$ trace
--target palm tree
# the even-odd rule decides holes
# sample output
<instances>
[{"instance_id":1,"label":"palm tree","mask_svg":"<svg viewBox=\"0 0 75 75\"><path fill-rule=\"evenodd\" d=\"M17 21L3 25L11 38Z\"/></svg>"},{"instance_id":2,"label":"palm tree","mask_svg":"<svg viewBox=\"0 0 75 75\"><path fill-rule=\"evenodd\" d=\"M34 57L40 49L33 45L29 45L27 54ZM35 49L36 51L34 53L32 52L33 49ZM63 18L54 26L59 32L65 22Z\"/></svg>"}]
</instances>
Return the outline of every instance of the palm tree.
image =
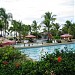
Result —
<instances>
[{"instance_id":1,"label":"palm tree","mask_svg":"<svg viewBox=\"0 0 75 75\"><path fill-rule=\"evenodd\" d=\"M56 36L58 36L59 29L60 27L58 23L54 23L56 24L53 24L55 32L56 32Z\"/></svg>"},{"instance_id":2,"label":"palm tree","mask_svg":"<svg viewBox=\"0 0 75 75\"><path fill-rule=\"evenodd\" d=\"M16 20L12 20L12 26L10 28L11 31L14 31L14 38L16 33L16 38L17 36L17 32L18 22Z\"/></svg>"},{"instance_id":3,"label":"palm tree","mask_svg":"<svg viewBox=\"0 0 75 75\"><path fill-rule=\"evenodd\" d=\"M70 34L72 23L68 20L67 20L65 25L68 29L68 34Z\"/></svg>"},{"instance_id":4,"label":"palm tree","mask_svg":"<svg viewBox=\"0 0 75 75\"><path fill-rule=\"evenodd\" d=\"M71 33L75 39L75 22L74 24L73 22L72 26L71 30L72 28Z\"/></svg>"},{"instance_id":5,"label":"palm tree","mask_svg":"<svg viewBox=\"0 0 75 75\"><path fill-rule=\"evenodd\" d=\"M22 22L18 21L17 24L18 22L17 31L19 34L19 42L21 42L21 38L22 26Z\"/></svg>"},{"instance_id":6,"label":"palm tree","mask_svg":"<svg viewBox=\"0 0 75 75\"><path fill-rule=\"evenodd\" d=\"M14 38L16 41L17 34L18 32L19 36L19 42L21 42L21 37L22 27L22 23L20 21L12 20L12 25L9 29L9 31L13 32L14 30ZM16 35L16 36L15 37L15 35Z\"/></svg>"},{"instance_id":7,"label":"palm tree","mask_svg":"<svg viewBox=\"0 0 75 75\"><path fill-rule=\"evenodd\" d=\"M62 29L63 32L66 33L70 34L72 30L72 24L68 19L65 23L63 28Z\"/></svg>"},{"instance_id":8,"label":"palm tree","mask_svg":"<svg viewBox=\"0 0 75 75\"><path fill-rule=\"evenodd\" d=\"M28 25L29 29L28 27L30 34L32 34L31 27L32 26Z\"/></svg>"},{"instance_id":9,"label":"palm tree","mask_svg":"<svg viewBox=\"0 0 75 75\"><path fill-rule=\"evenodd\" d=\"M11 27L7 30L11 33L10 35L12 36L12 32L14 31L13 27Z\"/></svg>"},{"instance_id":10,"label":"palm tree","mask_svg":"<svg viewBox=\"0 0 75 75\"><path fill-rule=\"evenodd\" d=\"M40 25L37 25L37 24L36 20L34 20L31 27L32 27L32 32L33 30L35 34L36 32L36 38L37 36L38 31L36 31L40 29Z\"/></svg>"},{"instance_id":11,"label":"palm tree","mask_svg":"<svg viewBox=\"0 0 75 75\"><path fill-rule=\"evenodd\" d=\"M52 27L53 21L55 21L57 19L53 17L57 15L52 15L52 11L50 14L50 12L46 12L44 16L44 21L42 23L46 25L44 26L46 26L48 30L47 29L48 33L48 35L51 27ZM48 40L49 42L49 38L48 36Z\"/></svg>"},{"instance_id":12,"label":"palm tree","mask_svg":"<svg viewBox=\"0 0 75 75\"><path fill-rule=\"evenodd\" d=\"M23 24L22 27L22 32L21 32L23 36L23 40L24 38L28 33L30 31L29 26L30 25L27 25Z\"/></svg>"},{"instance_id":13,"label":"palm tree","mask_svg":"<svg viewBox=\"0 0 75 75\"><path fill-rule=\"evenodd\" d=\"M4 8L0 8L0 17L4 22L4 29L5 33L4 37L6 37L6 29L8 29L8 21L10 17L11 16L7 16L9 15L7 14L5 9Z\"/></svg>"},{"instance_id":14,"label":"palm tree","mask_svg":"<svg viewBox=\"0 0 75 75\"><path fill-rule=\"evenodd\" d=\"M4 25L4 23L1 19L0 21L0 28L1 34L2 36L2 32Z\"/></svg>"},{"instance_id":15,"label":"palm tree","mask_svg":"<svg viewBox=\"0 0 75 75\"><path fill-rule=\"evenodd\" d=\"M65 33L73 35L74 39L75 37L75 23L71 23L71 21L67 20L65 23L63 28L62 29L62 33L64 34Z\"/></svg>"}]
</instances>

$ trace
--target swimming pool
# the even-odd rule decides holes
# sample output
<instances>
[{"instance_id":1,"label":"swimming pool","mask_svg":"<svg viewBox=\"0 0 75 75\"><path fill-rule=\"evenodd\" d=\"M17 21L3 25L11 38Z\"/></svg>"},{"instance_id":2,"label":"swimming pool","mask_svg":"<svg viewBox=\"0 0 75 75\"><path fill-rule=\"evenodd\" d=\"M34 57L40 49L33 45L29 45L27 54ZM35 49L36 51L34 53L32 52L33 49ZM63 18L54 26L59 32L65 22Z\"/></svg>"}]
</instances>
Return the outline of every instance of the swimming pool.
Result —
<instances>
[{"instance_id":1,"label":"swimming pool","mask_svg":"<svg viewBox=\"0 0 75 75\"><path fill-rule=\"evenodd\" d=\"M40 60L42 55L45 55L45 53L49 53L49 54L54 52L56 50L54 49L59 49L59 51L67 49L72 50L74 50L75 52L75 43L71 43L73 44L67 44L57 45L47 46L34 48L26 48L19 50L24 54L25 54L32 59L37 61Z\"/></svg>"}]
</instances>

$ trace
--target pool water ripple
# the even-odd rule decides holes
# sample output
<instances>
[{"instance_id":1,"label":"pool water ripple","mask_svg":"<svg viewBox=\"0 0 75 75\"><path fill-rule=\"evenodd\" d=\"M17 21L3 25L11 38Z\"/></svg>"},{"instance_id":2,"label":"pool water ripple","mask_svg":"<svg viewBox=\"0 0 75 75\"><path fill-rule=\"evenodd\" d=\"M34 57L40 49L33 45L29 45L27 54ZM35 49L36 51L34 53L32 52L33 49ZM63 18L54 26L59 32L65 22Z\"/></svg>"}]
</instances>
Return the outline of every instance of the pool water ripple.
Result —
<instances>
[{"instance_id":1,"label":"pool water ripple","mask_svg":"<svg viewBox=\"0 0 75 75\"><path fill-rule=\"evenodd\" d=\"M29 48L21 49L20 51L24 54L25 54L31 58L32 59L37 61L40 60L42 55L45 55L45 53L49 53L49 54L54 52L56 50L54 49L59 49L59 51L62 50L68 50L66 49L70 50L74 50L75 52L75 43L71 44L67 44L59 45L49 46L41 47L33 48Z\"/></svg>"}]
</instances>

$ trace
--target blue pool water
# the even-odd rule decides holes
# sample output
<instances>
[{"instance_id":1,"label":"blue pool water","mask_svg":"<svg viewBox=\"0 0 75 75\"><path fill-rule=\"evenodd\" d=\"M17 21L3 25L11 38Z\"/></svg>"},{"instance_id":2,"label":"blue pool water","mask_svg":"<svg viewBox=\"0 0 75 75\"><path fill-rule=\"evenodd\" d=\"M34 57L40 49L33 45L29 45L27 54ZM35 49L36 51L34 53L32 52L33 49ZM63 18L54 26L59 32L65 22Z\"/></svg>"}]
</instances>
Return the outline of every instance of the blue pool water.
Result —
<instances>
[{"instance_id":1,"label":"blue pool water","mask_svg":"<svg viewBox=\"0 0 75 75\"><path fill-rule=\"evenodd\" d=\"M54 49L59 49L59 51L63 50L67 49L66 48L70 50L74 50L75 52L75 43L71 44L67 44L59 45L49 46L41 47L33 48L29 48L21 49L20 51L24 54L25 54L31 58L32 59L37 61L40 60L42 55L45 55L45 53L49 53L49 54L54 52L56 50Z\"/></svg>"}]
</instances>

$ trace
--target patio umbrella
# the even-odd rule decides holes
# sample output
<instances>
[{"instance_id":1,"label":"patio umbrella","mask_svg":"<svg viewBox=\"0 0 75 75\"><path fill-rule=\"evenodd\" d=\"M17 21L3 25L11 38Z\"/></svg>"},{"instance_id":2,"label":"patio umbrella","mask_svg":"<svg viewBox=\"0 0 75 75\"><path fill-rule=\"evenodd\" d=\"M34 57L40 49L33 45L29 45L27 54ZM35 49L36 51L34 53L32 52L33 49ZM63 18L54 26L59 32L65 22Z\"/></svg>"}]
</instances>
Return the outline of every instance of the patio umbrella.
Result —
<instances>
[{"instance_id":1,"label":"patio umbrella","mask_svg":"<svg viewBox=\"0 0 75 75\"><path fill-rule=\"evenodd\" d=\"M0 38L1 45L3 46L15 44L17 42L9 40L4 38Z\"/></svg>"},{"instance_id":2,"label":"patio umbrella","mask_svg":"<svg viewBox=\"0 0 75 75\"><path fill-rule=\"evenodd\" d=\"M36 36L32 35L28 35L24 37L28 38L36 38Z\"/></svg>"},{"instance_id":3,"label":"patio umbrella","mask_svg":"<svg viewBox=\"0 0 75 75\"><path fill-rule=\"evenodd\" d=\"M29 42L33 42L35 41L31 38L36 38L36 36L32 35L28 35L26 36L25 37L25 38L29 38Z\"/></svg>"},{"instance_id":4,"label":"patio umbrella","mask_svg":"<svg viewBox=\"0 0 75 75\"><path fill-rule=\"evenodd\" d=\"M65 34L60 36L62 37L60 38L72 38L73 36L69 34Z\"/></svg>"}]
</instances>

